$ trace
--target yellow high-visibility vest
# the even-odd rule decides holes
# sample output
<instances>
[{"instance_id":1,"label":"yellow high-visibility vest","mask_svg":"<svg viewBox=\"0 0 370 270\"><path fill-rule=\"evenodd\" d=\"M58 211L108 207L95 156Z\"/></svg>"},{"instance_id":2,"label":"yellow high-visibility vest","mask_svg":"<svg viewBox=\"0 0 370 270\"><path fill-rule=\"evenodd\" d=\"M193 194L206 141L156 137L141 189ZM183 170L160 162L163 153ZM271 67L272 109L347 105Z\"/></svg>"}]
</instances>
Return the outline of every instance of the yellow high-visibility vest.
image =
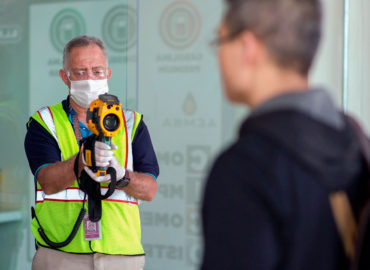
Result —
<instances>
[{"instance_id":1,"label":"yellow high-visibility vest","mask_svg":"<svg viewBox=\"0 0 370 270\"><path fill-rule=\"evenodd\" d=\"M141 243L141 229L138 203L137 199L129 195L122 190L116 189L110 197L102 201L101 233L102 239L87 241L84 237L83 222L80 226L74 239L67 245L59 250L74 253L91 253L95 252L107 254L136 255L145 254ZM71 186L64 190L52 195L46 195L39 184L37 183L36 203L35 212L40 223L49 239L54 242L64 242L72 230L83 204L84 194L80 189L76 180ZM66 160L78 153L79 149L73 128L61 103L45 107L36 112L32 117L55 138L61 151L61 161ZM129 170L133 170L132 148L131 143L143 115L133 111L124 110L124 126L111 141L119 147L114 153L120 165ZM38 243L43 246L48 247L38 232L39 226L34 217L31 223L32 231ZM101 183L101 193L106 194L108 183ZM87 202L84 206L87 210Z\"/></svg>"}]
</instances>

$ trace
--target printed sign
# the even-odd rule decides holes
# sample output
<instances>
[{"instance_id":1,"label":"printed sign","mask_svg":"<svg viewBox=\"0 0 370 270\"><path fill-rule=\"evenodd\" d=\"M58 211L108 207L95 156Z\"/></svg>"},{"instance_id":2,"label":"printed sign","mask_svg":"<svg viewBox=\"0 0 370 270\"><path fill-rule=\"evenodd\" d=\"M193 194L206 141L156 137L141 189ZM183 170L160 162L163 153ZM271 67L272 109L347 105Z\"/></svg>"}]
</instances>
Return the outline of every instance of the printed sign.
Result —
<instances>
[{"instance_id":1,"label":"printed sign","mask_svg":"<svg viewBox=\"0 0 370 270\"><path fill-rule=\"evenodd\" d=\"M183 49L187 48L193 44L198 39L201 28L201 18L195 6L191 2L185 1L177 1L172 3L166 7L161 16L160 23L160 33L163 40L166 44L173 48L178 49Z\"/></svg>"},{"instance_id":2,"label":"printed sign","mask_svg":"<svg viewBox=\"0 0 370 270\"><path fill-rule=\"evenodd\" d=\"M62 52L66 43L73 38L80 35L86 34L86 26L85 21L82 15L75 9L70 8L66 8L58 12L54 17L51 23L50 30L50 38L54 47L57 51Z\"/></svg>"},{"instance_id":3,"label":"printed sign","mask_svg":"<svg viewBox=\"0 0 370 270\"><path fill-rule=\"evenodd\" d=\"M22 30L21 26L17 25L0 25L0 45L3 44L11 44L18 43L21 41L22 35Z\"/></svg>"},{"instance_id":4,"label":"printed sign","mask_svg":"<svg viewBox=\"0 0 370 270\"><path fill-rule=\"evenodd\" d=\"M134 9L125 5L119 5L111 8L107 13L103 21L102 33L105 41L108 47L113 50L117 52L121 52L125 53L128 49L133 47L136 43L137 35L136 36L137 31L136 22L137 18Z\"/></svg>"}]
</instances>

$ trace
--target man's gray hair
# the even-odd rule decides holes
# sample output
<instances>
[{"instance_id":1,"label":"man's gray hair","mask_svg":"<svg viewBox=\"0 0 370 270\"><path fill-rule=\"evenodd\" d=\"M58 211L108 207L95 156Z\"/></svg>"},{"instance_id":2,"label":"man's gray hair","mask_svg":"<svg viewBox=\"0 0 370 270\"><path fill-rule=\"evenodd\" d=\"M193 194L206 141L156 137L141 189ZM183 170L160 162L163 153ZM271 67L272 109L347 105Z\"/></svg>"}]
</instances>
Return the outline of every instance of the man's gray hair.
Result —
<instances>
[{"instance_id":1,"label":"man's gray hair","mask_svg":"<svg viewBox=\"0 0 370 270\"><path fill-rule=\"evenodd\" d=\"M82 35L74 38L67 43L64 48L63 55L63 65L64 69L66 69L66 65L68 61L69 55L72 48L77 47L85 47L91 45L97 45L103 52L107 61L108 62L105 44L102 40L96 37L84 35Z\"/></svg>"},{"instance_id":2,"label":"man's gray hair","mask_svg":"<svg viewBox=\"0 0 370 270\"><path fill-rule=\"evenodd\" d=\"M304 75L307 75L314 59L321 37L321 31L322 9L320 0L225 0L227 4L227 10L225 14L224 21L229 31L229 38L235 38L245 30L249 30L255 34L265 45L271 57L279 66L295 70Z\"/></svg>"}]
</instances>

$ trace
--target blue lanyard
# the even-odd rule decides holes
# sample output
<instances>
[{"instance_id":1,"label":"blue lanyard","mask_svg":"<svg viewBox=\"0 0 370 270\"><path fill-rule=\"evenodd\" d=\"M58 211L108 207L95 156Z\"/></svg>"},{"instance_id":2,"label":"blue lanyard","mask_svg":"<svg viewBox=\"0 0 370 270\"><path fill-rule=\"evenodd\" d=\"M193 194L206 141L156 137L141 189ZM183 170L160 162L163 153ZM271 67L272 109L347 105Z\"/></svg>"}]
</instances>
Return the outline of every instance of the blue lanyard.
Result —
<instances>
[{"instance_id":1,"label":"blue lanyard","mask_svg":"<svg viewBox=\"0 0 370 270\"><path fill-rule=\"evenodd\" d=\"M71 115L73 123L75 136L77 141L78 144L82 138L80 125L79 122L78 118L76 113L70 105L69 107L70 115Z\"/></svg>"},{"instance_id":2,"label":"blue lanyard","mask_svg":"<svg viewBox=\"0 0 370 270\"><path fill-rule=\"evenodd\" d=\"M79 121L76 114L72 115L72 117L74 125L74 130L77 141L78 143L82 138L81 132L80 128Z\"/></svg>"}]
</instances>

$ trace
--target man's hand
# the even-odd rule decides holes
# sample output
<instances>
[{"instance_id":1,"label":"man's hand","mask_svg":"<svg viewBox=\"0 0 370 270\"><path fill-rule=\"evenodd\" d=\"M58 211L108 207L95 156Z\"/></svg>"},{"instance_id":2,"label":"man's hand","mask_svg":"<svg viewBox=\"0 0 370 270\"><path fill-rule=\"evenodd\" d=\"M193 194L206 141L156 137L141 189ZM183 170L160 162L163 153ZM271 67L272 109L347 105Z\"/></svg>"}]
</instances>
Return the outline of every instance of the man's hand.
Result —
<instances>
[{"instance_id":1,"label":"man's hand","mask_svg":"<svg viewBox=\"0 0 370 270\"><path fill-rule=\"evenodd\" d=\"M130 184L123 188L126 193L140 200L150 201L154 199L155 194L157 190L157 183L155 179L150 175L143 173L129 171L122 167L117 160L113 154L112 150L117 150L118 148L116 145L112 144L109 146L101 142L96 142L95 146L95 150L96 166L102 166L113 167L116 171L117 180L121 180L127 171L128 176L130 179ZM93 173L91 169L86 166L85 165L84 169L89 176L94 180L99 183L104 182L109 182L111 177L109 174L105 176L97 176Z\"/></svg>"},{"instance_id":2,"label":"man's hand","mask_svg":"<svg viewBox=\"0 0 370 270\"><path fill-rule=\"evenodd\" d=\"M96 166L101 167L113 167L116 171L116 180L122 179L126 172L125 168L121 167L119 163L111 150L117 150L118 148L116 145L112 144L109 147L107 144L100 142L95 142L95 160ZM85 166L84 169L89 176L95 181L100 183L103 182L110 182L111 178L110 174L103 176L97 176L89 167ZM86 165L85 161L83 160L85 164Z\"/></svg>"},{"instance_id":3,"label":"man's hand","mask_svg":"<svg viewBox=\"0 0 370 270\"><path fill-rule=\"evenodd\" d=\"M109 163L114 156L112 151L111 150L112 148L108 145L102 142L96 140L94 148L95 156L95 165L98 167L106 167L110 164Z\"/></svg>"}]
</instances>

